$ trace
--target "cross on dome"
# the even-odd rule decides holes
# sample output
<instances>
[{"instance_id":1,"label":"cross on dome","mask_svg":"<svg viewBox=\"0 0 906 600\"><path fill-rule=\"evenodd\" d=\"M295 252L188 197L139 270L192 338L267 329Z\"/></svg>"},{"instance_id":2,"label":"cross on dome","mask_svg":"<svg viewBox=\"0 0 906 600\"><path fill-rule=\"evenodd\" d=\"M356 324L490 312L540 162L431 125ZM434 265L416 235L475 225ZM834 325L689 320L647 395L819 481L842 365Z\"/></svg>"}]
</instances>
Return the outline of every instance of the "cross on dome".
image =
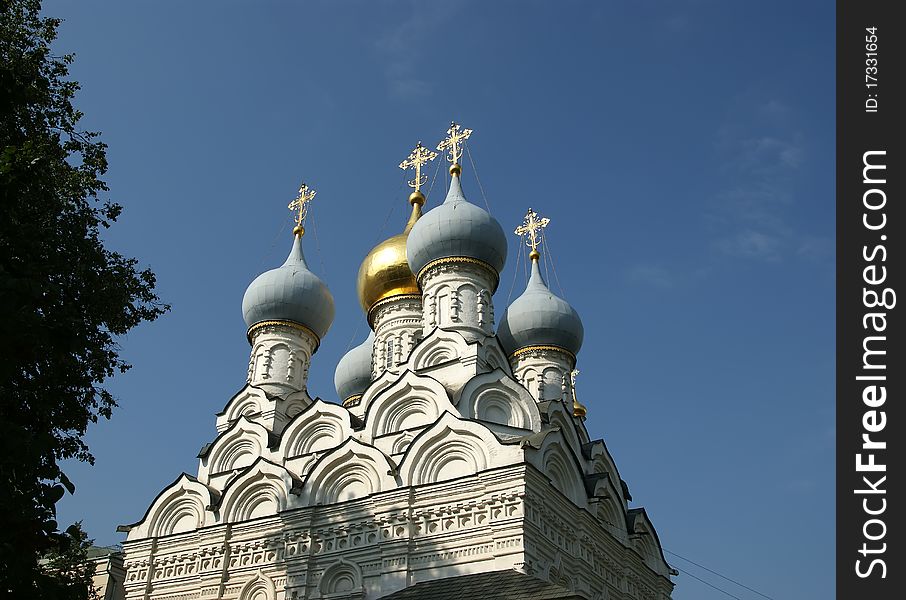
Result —
<instances>
[{"instance_id":1,"label":"cross on dome","mask_svg":"<svg viewBox=\"0 0 906 600\"><path fill-rule=\"evenodd\" d=\"M405 170L413 169L415 172L415 178L407 184L414 188L416 192L420 192L420 188L427 180L427 175L422 175L421 170L422 166L435 159L439 154L430 150L422 145L420 140L407 158L399 164L399 168Z\"/></svg>"},{"instance_id":2,"label":"cross on dome","mask_svg":"<svg viewBox=\"0 0 906 600\"><path fill-rule=\"evenodd\" d=\"M537 259L540 255L537 251L537 247L541 244L542 240L540 233L550 222L550 218L541 217L531 208L529 208L523 220L523 224L517 227L514 232L524 238L526 245L531 248L530 258Z\"/></svg>"},{"instance_id":3,"label":"cross on dome","mask_svg":"<svg viewBox=\"0 0 906 600\"><path fill-rule=\"evenodd\" d=\"M455 122L451 122L451 126L447 131L447 137L438 144L437 150L442 151L447 151L447 160L452 163L450 170L451 174L458 175L461 171L461 167L458 162L463 153L463 143L470 137L473 132L471 129L463 129L460 125Z\"/></svg>"},{"instance_id":4,"label":"cross on dome","mask_svg":"<svg viewBox=\"0 0 906 600\"><path fill-rule=\"evenodd\" d=\"M303 182L299 188L297 197L288 204L288 208L296 213L296 225L293 230L294 235L304 235L304 228L302 224L307 215L309 203L313 200L317 192L312 188Z\"/></svg>"}]
</instances>

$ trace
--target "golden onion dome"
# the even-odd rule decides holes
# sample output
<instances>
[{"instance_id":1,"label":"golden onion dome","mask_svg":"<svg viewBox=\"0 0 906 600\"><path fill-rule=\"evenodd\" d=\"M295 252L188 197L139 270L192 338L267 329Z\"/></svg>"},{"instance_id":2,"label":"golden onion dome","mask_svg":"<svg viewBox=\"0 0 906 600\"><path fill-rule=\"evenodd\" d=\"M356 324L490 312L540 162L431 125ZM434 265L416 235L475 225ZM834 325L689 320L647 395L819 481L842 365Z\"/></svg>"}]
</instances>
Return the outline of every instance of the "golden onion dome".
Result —
<instances>
[{"instance_id":1,"label":"golden onion dome","mask_svg":"<svg viewBox=\"0 0 906 600\"><path fill-rule=\"evenodd\" d=\"M414 192L410 197L412 211L404 231L376 245L366 256L360 266L357 279L357 291L361 305L366 314L380 301L390 297L401 295L420 295L420 291L407 261L406 244L409 233L416 222L422 215L421 207L424 202L424 196L419 192Z\"/></svg>"}]
</instances>

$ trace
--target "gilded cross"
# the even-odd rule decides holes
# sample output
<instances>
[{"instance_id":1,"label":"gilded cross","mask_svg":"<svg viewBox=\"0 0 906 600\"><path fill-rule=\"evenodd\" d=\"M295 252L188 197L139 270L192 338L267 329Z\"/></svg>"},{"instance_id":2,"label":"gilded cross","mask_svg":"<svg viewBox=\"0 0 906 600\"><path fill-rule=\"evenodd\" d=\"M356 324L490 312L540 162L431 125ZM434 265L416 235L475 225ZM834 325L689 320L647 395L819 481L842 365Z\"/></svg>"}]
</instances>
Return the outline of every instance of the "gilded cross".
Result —
<instances>
[{"instance_id":1,"label":"gilded cross","mask_svg":"<svg viewBox=\"0 0 906 600\"><path fill-rule=\"evenodd\" d=\"M550 218L539 218L538 214L534 212L532 208L529 208L523 220L523 224L515 229L516 234L524 237L527 245L534 251L541 243L540 231L550 223Z\"/></svg>"},{"instance_id":2,"label":"gilded cross","mask_svg":"<svg viewBox=\"0 0 906 600\"><path fill-rule=\"evenodd\" d=\"M457 164L463 152L463 142L469 138L473 131L470 129L464 129L457 123L451 121L451 126L447 132L447 137L438 144L437 150L442 151L447 150L447 160L452 163Z\"/></svg>"},{"instance_id":3,"label":"gilded cross","mask_svg":"<svg viewBox=\"0 0 906 600\"><path fill-rule=\"evenodd\" d=\"M313 189L303 182L299 188L297 197L293 201L289 203L288 208L296 213L296 226L300 228L307 214L308 205L315 196L317 192Z\"/></svg>"},{"instance_id":4,"label":"gilded cross","mask_svg":"<svg viewBox=\"0 0 906 600\"><path fill-rule=\"evenodd\" d=\"M414 188L416 192L420 192L420 188L427 180L427 175L421 175L421 168L430 161L436 158L438 154L423 146L420 140L416 146L405 160L399 164L399 168L405 170L414 169L415 173L415 178L407 184Z\"/></svg>"}]
</instances>

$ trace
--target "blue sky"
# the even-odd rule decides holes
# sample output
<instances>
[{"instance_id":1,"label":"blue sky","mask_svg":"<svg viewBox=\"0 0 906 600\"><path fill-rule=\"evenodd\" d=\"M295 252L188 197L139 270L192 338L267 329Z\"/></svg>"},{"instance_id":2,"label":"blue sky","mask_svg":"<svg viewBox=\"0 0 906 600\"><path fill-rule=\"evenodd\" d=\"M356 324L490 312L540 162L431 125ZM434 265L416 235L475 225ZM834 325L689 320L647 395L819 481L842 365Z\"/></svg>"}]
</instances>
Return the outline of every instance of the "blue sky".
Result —
<instances>
[{"instance_id":1,"label":"blue sky","mask_svg":"<svg viewBox=\"0 0 906 600\"><path fill-rule=\"evenodd\" d=\"M330 285L338 314L312 365L310 392L334 401L333 368L345 350L365 337L366 325L354 293L357 265L374 243L402 229L407 212L405 176L396 166L417 140L436 145L452 118L475 130L469 147L478 175L466 159L464 188L473 203L485 203L510 232L529 206L553 220L546 233L556 273L550 284L579 310L586 329L578 386L593 437L604 437L638 506L646 506L665 547L777 598L831 598L834 587L834 6L825 2L475 2L437 3L46 2L45 13L64 17L58 48L78 54L71 73L84 86L77 98L87 128L101 130L109 148L111 197L126 207L120 222L107 236L109 244L153 268L171 313L122 339L122 353L135 367L109 384L121 403L112 420L95 426L87 436L98 464L67 466L79 489L60 506L61 523L80 519L100 544L118 542L115 525L138 520L153 497L181 471L196 472L196 451L215 436L214 415L244 382L249 351L239 305L245 288L258 273L281 263L291 245L288 203L303 177L319 191L305 243L310 266ZM499 312L525 286L524 264L515 263L517 239L512 235L509 262L494 300ZM686 575L678 576L676 600L727 598ZM670 562L745 598L755 596L669 555ZM442 201L442 170L427 206Z\"/></svg>"}]
</instances>

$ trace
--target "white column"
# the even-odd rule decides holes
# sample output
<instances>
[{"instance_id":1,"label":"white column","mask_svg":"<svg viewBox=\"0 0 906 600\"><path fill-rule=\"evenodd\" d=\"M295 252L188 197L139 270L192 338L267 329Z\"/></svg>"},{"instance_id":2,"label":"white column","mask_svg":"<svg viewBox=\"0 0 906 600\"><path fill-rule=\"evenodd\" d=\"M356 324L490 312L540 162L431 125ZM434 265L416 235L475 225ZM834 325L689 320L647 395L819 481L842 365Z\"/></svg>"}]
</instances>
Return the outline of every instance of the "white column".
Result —
<instances>
[{"instance_id":1,"label":"white column","mask_svg":"<svg viewBox=\"0 0 906 600\"><path fill-rule=\"evenodd\" d=\"M247 380L250 384L263 389L272 395L283 396L306 389L308 373L311 361L311 357L319 342L314 333L302 326L287 322L274 321L256 325L251 329L250 338L252 346Z\"/></svg>"},{"instance_id":2,"label":"white column","mask_svg":"<svg viewBox=\"0 0 906 600\"><path fill-rule=\"evenodd\" d=\"M422 319L423 313L422 298L417 295L406 294L391 297L381 301L372 308L370 315L375 334L373 361L373 380L386 371L396 373L400 372L416 344L422 339L423 324Z\"/></svg>"},{"instance_id":3,"label":"white column","mask_svg":"<svg viewBox=\"0 0 906 600\"><path fill-rule=\"evenodd\" d=\"M509 359L515 378L539 401L561 400L568 403L571 411L572 404L570 372L575 368L575 357L566 350L553 346L531 346L518 350Z\"/></svg>"},{"instance_id":4,"label":"white column","mask_svg":"<svg viewBox=\"0 0 906 600\"><path fill-rule=\"evenodd\" d=\"M427 335L436 327L458 331L471 341L479 340L494 333L494 309L491 293L496 287L498 277L495 271L489 265L473 259L452 258L442 260L427 267L421 275L419 283L423 291L424 323L423 334Z\"/></svg>"}]
</instances>

